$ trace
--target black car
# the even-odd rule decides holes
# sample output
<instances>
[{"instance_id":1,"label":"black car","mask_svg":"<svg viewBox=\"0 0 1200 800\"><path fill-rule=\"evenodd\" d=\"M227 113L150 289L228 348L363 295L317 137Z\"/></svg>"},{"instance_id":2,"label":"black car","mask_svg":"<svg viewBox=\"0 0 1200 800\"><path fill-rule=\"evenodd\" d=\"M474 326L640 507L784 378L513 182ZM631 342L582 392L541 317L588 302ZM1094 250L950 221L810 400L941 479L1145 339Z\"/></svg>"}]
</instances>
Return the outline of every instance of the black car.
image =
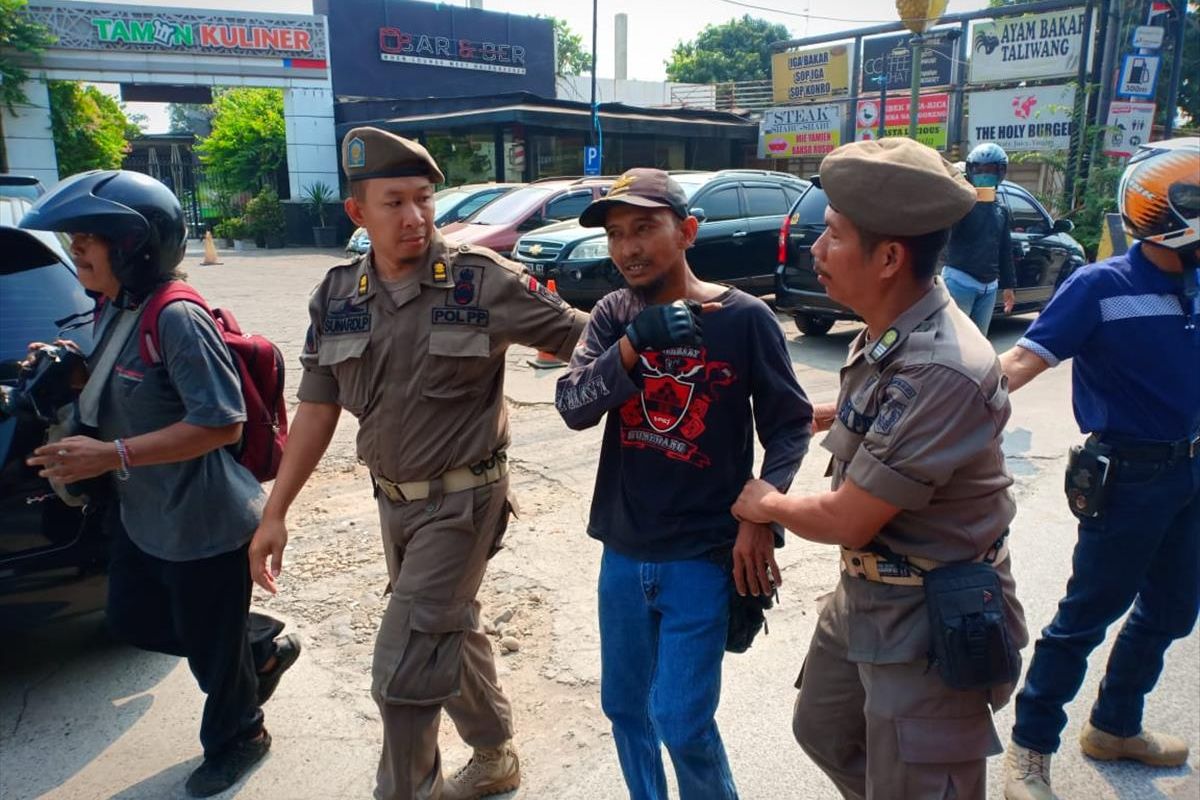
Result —
<instances>
[{"instance_id":1,"label":"black car","mask_svg":"<svg viewBox=\"0 0 1200 800\"><path fill-rule=\"evenodd\" d=\"M809 186L809 182L781 172L730 169L713 172L681 172L671 174L688 196L691 213L701 221L696 241L687 254L689 264L701 279L729 284L759 296L773 291L779 227L793 204ZM518 239L512 256L536 277L555 280L558 294L573 305L587 307L624 283L608 255L607 237L602 229L581 227L576 219L536 229Z\"/></svg>"},{"instance_id":2,"label":"black car","mask_svg":"<svg viewBox=\"0 0 1200 800\"><path fill-rule=\"evenodd\" d=\"M1082 246L1068 234L1075 226L1068 220L1053 220L1041 204L1027 191L1015 183L1004 181L998 191L998 201L1007 204L1011 215L1016 280L1014 313L1037 311L1044 307L1064 279L1087 260ZM778 310L790 312L800 330L807 335L824 335L839 320L859 320L853 311L828 298L813 268L811 247L825 229L824 215L828 202L824 192L813 185L793 206L778 233L778 266L775 277L775 299ZM1003 301L998 292L997 314L1001 314Z\"/></svg>"},{"instance_id":3,"label":"black car","mask_svg":"<svg viewBox=\"0 0 1200 800\"><path fill-rule=\"evenodd\" d=\"M29 371L20 368L30 341L53 342L57 337L75 341L85 353L91 349L91 314L93 303L77 280L72 262L56 234L21 229L0 221L0 336L0 628L30 627L51 619L101 609L105 602L107 546L96 508L82 509L65 504L24 459L46 440L47 422L26 402ZM0 218L11 221L11 214L0 212Z\"/></svg>"}]
</instances>

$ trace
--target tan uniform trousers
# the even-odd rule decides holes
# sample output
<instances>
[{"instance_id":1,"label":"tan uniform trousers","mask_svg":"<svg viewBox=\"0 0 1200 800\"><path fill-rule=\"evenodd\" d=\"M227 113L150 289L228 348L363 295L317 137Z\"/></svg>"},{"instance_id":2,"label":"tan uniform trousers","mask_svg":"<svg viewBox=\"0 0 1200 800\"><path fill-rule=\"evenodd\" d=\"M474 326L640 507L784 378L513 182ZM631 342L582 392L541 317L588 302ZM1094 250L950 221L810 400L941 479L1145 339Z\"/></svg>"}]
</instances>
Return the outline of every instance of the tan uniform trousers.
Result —
<instances>
[{"instance_id":1,"label":"tan uniform trousers","mask_svg":"<svg viewBox=\"0 0 1200 800\"><path fill-rule=\"evenodd\" d=\"M992 722L987 691L956 691L945 686L936 669L928 669L925 662L893 664L854 663L820 645L814 637L797 685L800 691L794 707L793 732L802 748L835 784L844 797L859 800L984 800L986 792L986 757L1003 751Z\"/></svg>"},{"instance_id":2,"label":"tan uniform trousers","mask_svg":"<svg viewBox=\"0 0 1200 800\"><path fill-rule=\"evenodd\" d=\"M378 634L373 663L372 695L379 706L384 727L383 748L377 775L376 800L424 800L441 795L442 779L438 737L441 708L445 708L463 740L473 747L496 747L512 737L511 706L499 687L490 639L479 629L479 605L476 598L489 558L497 549L508 520L507 477L493 484L443 495L436 481L429 500L393 504L380 492L378 497L386 558L392 591Z\"/></svg>"}]
</instances>

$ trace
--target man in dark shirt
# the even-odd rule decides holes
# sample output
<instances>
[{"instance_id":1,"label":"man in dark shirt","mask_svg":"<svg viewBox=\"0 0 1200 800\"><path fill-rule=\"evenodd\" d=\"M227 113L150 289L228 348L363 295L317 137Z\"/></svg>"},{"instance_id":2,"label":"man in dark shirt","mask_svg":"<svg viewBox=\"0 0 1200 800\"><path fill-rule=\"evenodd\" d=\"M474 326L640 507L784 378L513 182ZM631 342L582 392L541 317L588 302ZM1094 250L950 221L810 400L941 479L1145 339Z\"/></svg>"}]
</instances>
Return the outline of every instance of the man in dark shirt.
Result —
<instances>
[{"instance_id":1,"label":"man in dark shirt","mask_svg":"<svg viewBox=\"0 0 1200 800\"><path fill-rule=\"evenodd\" d=\"M737 290L701 281L691 272L685 256L698 231L681 187L660 169L634 169L623 174L606 197L591 204L580 218L585 226L606 228L611 256L629 286L600 300L557 388L556 406L571 429L588 428L607 416L588 533L604 544L599 586L603 710L610 719L625 780L633 800L664 800L667 796L660 746L665 743L674 765L682 798L736 798L736 791L715 720L732 591L765 596L780 582L771 527L735 521L728 509L752 474L754 427L765 450L761 478L786 492L811 438L811 405L797 383L778 322L764 303Z\"/></svg>"},{"instance_id":2,"label":"man in dark shirt","mask_svg":"<svg viewBox=\"0 0 1200 800\"><path fill-rule=\"evenodd\" d=\"M994 143L983 143L973 149L966 159L966 171L969 182L976 188L978 199L971 211L952 228L945 256L942 278L955 304L969 317L986 337L994 310L997 287L1003 292L1004 312L1010 314L1015 304L1015 276L1011 235L1011 219L1007 206L996 201L997 189L1006 173L1008 159L1004 150Z\"/></svg>"}]
</instances>

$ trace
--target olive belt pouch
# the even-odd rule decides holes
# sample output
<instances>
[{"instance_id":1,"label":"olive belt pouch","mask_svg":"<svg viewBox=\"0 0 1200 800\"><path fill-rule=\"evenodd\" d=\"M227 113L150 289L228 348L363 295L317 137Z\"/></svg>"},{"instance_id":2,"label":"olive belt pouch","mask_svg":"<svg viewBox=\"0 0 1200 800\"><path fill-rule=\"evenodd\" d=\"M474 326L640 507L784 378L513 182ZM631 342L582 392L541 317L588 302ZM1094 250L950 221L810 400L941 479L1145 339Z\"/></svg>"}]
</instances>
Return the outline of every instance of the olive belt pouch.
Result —
<instances>
[{"instance_id":1,"label":"olive belt pouch","mask_svg":"<svg viewBox=\"0 0 1200 800\"><path fill-rule=\"evenodd\" d=\"M1006 623L1002 589L998 573L993 565L984 561L952 564L924 572L923 579L931 630L930 661L936 665L943 680L950 688L961 690L978 690L1017 681L1020 670L1019 655L1012 642Z\"/></svg>"}]
</instances>

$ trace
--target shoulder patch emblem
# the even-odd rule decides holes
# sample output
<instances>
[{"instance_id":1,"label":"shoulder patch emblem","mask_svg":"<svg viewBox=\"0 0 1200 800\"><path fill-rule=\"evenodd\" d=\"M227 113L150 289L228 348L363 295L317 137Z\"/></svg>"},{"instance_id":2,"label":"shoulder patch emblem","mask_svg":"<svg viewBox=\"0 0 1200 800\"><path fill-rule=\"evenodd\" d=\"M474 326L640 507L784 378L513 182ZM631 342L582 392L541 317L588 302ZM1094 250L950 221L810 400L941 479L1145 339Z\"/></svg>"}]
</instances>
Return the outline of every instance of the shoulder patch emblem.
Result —
<instances>
[{"instance_id":1,"label":"shoulder patch emblem","mask_svg":"<svg viewBox=\"0 0 1200 800\"><path fill-rule=\"evenodd\" d=\"M349 168L361 168L365 166L366 159L365 144L363 140L356 136L348 142L347 151L347 162L346 166Z\"/></svg>"},{"instance_id":2,"label":"shoulder patch emblem","mask_svg":"<svg viewBox=\"0 0 1200 800\"><path fill-rule=\"evenodd\" d=\"M369 285L368 277L365 273L360 276L357 289L357 295L361 297L367 293Z\"/></svg>"},{"instance_id":3,"label":"shoulder patch emblem","mask_svg":"<svg viewBox=\"0 0 1200 800\"><path fill-rule=\"evenodd\" d=\"M458 269L452 293L453 301L460 306L469 306L475 300L479 286L482 282L482 272L468 267Z\"/></svg>"},{"instance_id":4,"label":"shoulder patch emblem","mask_svg":"<svg viewBox=\"0 0 1200 800\"><path fill-rule=\"evenodd\" d=\"M880 408L873 425L874 430L885 436L891 434L918 394L918 390L908 381L899 377L893 377L883 388Z\"/></svg>"},{"instance_id":5,"label":"shoulder patch emblem","mask_svg":"<svg viewBox=\"0 0 1200 800\"><path fill-rule=\"evenodd\" d=\"M442 261L437 261L432 266L432 277L435 282L444 282L448 279L447 265Z\"/></svg>"}]
</instances>

